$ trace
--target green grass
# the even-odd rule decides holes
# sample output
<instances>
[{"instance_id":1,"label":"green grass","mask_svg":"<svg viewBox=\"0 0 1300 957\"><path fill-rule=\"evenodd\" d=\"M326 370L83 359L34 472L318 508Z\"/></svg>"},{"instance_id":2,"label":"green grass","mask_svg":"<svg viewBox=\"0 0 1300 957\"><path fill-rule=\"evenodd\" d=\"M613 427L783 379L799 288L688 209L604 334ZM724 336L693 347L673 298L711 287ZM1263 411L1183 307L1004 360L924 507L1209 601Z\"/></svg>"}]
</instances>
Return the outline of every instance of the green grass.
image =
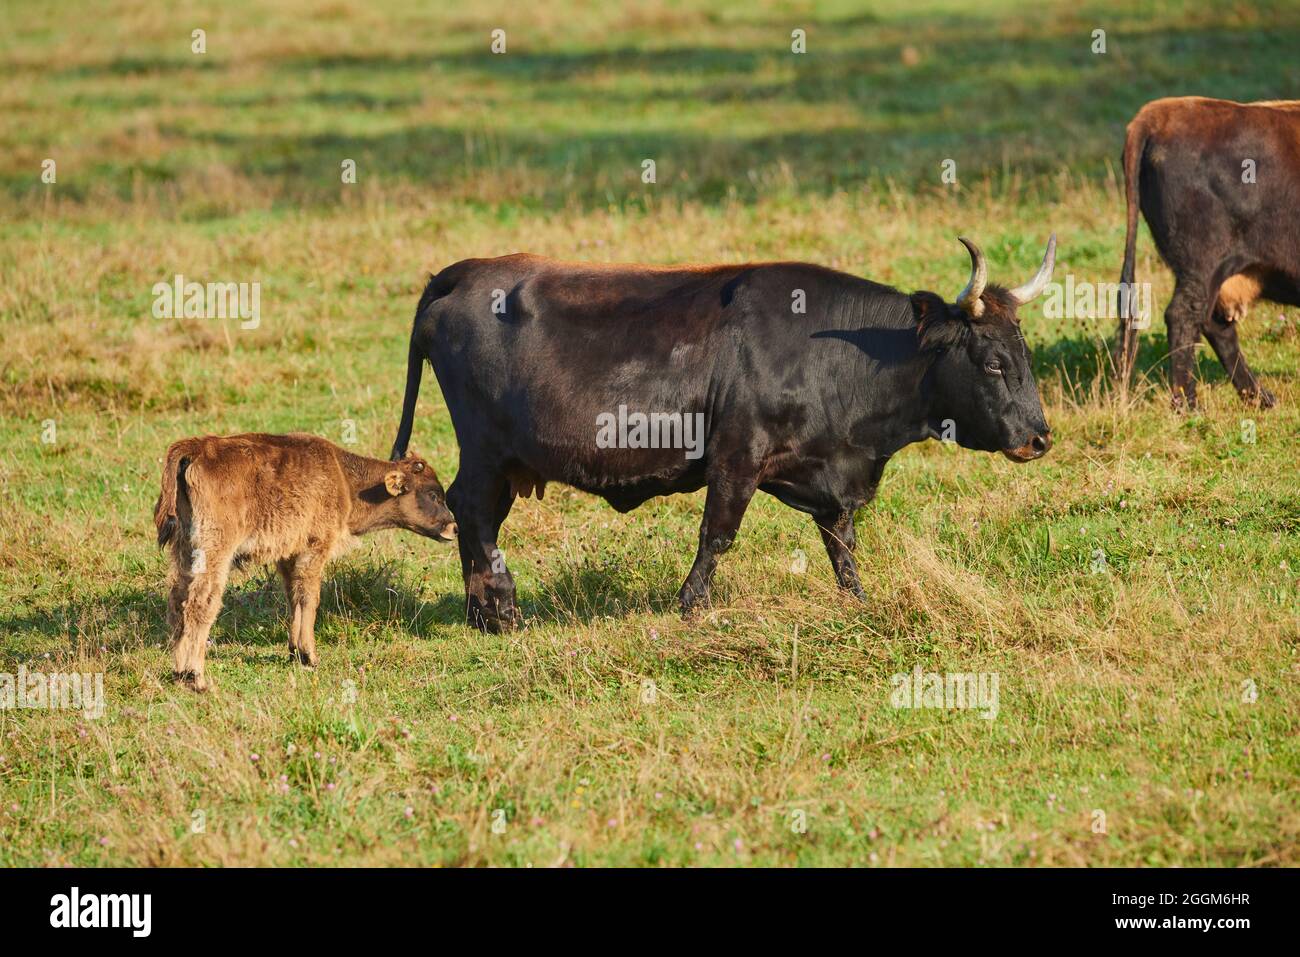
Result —
<instances>
[{"instance_id":1,"label":"green grass","mask_svg":"<svg viewBox=\"0 0 1300 957\"><path fill-rule=\"evenodd\" d=\"M0 666L104 672L108 714L0 710L0 864L1296 865L1300 815L1297 797L1300 343L1294 315L1260 303L1242 329L1245 352L1280 401L1268 414L1241 406L1209 351L1200 356L1202 411L1182 417L1168 411L1159 316L1141 351L1143 382L1127 401L1109 391L1098 349L1111 324L1022 313L1057 447L1030 467L928 444L900 453L858 526L866 606L839 597L812 523L769 499L757 499L715 582L715 610L693 624L676 618L673 597L692 560L702 496L663 499L626 516L570 489L517 505L502 536L530 625L506 637L465 630L455 551L404 535L377 536L332 567L318 628L322 665L315 673L288 666L280 585L262 568L235 576L208 655L215 691L199 697L171 684L162 617L163 564L150 521L165 446L190 433L304 429L341 441L344 419L356 422L359 451L383 455L396 431L410 319L426 274L461 258L526 250L567 258L667 262L803 258L911 289L956 293L967 273L958 232L984 245L996 280L1019 283L1033 271L1049 230L1060 236L1060 274L1102 282L1117 278L1124 226L1114 169L1127 119L1151 97L1192 92L1251 100L1289 95L1300 82L1300 16L1289 3L1094 2L849 4L648 2L621 11L587 4L474 4L445 14L413 1L202 5L12 3L0 28L0 418ZM194 279L262 282L262 326L151 317L151 286L178 273ZM999 674L999 715L891 707L891 675L924 670ZM413 443L449 482L458 453L433 380L423 392ZM1138 266L1162 310L1172 285L1144 232ZM508 30L508 54L487 52L494 27ZM208 54L188 52L193 28L208 30ZM788 52L793 28L808 30L808 54ZM339 184L340 162L357 160L358 184ZM958 162L958 188L938 180L946 158ZM1107 30L1108 54L1090 52L1092 29ZM57 159L57 184L39 181L44 158ZM642 159L656 159L658 183L640 182Z\"/></svg>"}]
</instances>

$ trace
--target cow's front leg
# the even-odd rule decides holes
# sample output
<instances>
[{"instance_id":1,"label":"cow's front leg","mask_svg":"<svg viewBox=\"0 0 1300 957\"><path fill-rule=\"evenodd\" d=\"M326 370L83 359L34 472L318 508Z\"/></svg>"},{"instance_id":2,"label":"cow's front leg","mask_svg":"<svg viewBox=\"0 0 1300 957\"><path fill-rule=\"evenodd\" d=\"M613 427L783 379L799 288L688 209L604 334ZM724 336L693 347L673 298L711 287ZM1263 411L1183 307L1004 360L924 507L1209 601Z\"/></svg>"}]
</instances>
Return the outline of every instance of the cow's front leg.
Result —
<instances>
[{"instance_id":1,"label":"cow's front leg","mask_svg":"<svg viewBox=\"0 0 1300 957\"><path fill-rule=\"evenodd\" d=\"M866 596L859 579L853 554L856 544L856 538L853 520L855 510L847 509L842 511L822 514L814 518L836 575L839 586L864 601Z\"/></svg>"},{"instance_id":2,"label":"cow's front leg","mask_svg":"<svg viewBox=\"0 0 1300 957\"><path fill-rule=\"evenodd\" d=\"M469 626L495 633L512 629L520 621L513 578L497 545L499 531L513 504L514 496L504 478L474 480L462 461L461 471L448 491L447 501L458 525L458 542L466 595L466 621Z\"/></svg>"},{"instance_id":3,"label":"cow's front leg","mask_svg":"<svg viewBox=\"0 0 1300 957\"><path fill-rule=\"evenodd\" d=\"M710 602L710 582L717 563L717 557L730 548L733 543L756 487L752 479L740 480L720 477L709 482L696 559L679 593L679 601L684 618L700 607L707 607Z\"/></svg>"}]
</instances>

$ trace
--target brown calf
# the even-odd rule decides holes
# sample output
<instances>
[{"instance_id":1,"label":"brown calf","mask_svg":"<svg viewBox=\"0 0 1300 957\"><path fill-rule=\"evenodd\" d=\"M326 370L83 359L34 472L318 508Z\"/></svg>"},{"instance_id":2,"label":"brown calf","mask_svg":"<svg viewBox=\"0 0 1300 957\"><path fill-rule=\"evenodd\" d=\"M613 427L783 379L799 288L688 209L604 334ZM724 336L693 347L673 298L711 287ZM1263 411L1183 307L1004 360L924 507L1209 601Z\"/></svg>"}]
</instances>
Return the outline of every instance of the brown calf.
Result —
<instances>
[{"instance_id":1,"label":"brown calf","mask_svg":"<svg viewBox=\"0 0 1300 957\"><path fill-rule=\"evenodd\" d=\"M455 540L457 528L434 470L414 454L393 463L354 455L321 438L305 434L250 434L185 439L172 445L165 455L161 492L154 515L160 547L171 543L168 613L176 676L198 691L207 689L204 666L209 631L219 612L230 567L236 561L275 562L284 582L291 618L289 645L290 657L312 666L317 665L314 630L323 566L359 536L382 529L399 528L444 541Z\"/></svg>"}]
</instances>

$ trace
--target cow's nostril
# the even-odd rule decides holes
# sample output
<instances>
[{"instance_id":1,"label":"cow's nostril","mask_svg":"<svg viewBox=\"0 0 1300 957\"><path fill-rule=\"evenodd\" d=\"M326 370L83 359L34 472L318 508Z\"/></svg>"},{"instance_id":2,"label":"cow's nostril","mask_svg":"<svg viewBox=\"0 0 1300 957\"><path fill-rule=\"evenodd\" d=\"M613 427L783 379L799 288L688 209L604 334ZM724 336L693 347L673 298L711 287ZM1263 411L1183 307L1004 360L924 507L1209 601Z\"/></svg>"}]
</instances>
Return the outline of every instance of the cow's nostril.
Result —
<instances>
[{"instance_id":1,"label":"cow's nostril","mask_svg":"<svg viewBox=\"0 0 1300 957\"><path fill-rule=\"evenodd\" d=\"M458 536L458 526L454 521L445 526L443 532L446 537L451 538Z\"/></svg>"},{"instance_id":2,"label":"cow's nostril","mask_svg":"<svg viewBox=\"0 0 1300 957\"><path fill-rule=\"evenodd\" d=\"M1042 435L1037 435L1031 441L1031 446L1036 454L1040 455L1044 454L1050 449L1051 445L1050 437Z\"/></svg>"}]
</instances>

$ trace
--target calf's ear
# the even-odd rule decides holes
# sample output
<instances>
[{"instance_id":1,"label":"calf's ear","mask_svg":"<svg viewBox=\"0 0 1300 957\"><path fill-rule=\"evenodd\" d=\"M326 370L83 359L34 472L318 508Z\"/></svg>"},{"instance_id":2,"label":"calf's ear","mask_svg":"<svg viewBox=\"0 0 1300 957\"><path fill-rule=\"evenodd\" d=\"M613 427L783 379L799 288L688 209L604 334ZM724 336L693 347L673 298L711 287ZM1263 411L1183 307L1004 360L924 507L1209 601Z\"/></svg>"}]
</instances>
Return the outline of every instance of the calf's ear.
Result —
<instances>
[{"instance_id":1,"label":"calf's ear","mask_svg":"<svg viewBox=\"0 0 1300 957\"><path fill-rule=\"evenodd\" d=\"M398 470L394 470L386 473L384 481L386 489L391 496L397 496L407 491L407 479L404 473Z\"/></svg>"}]
</instances>

